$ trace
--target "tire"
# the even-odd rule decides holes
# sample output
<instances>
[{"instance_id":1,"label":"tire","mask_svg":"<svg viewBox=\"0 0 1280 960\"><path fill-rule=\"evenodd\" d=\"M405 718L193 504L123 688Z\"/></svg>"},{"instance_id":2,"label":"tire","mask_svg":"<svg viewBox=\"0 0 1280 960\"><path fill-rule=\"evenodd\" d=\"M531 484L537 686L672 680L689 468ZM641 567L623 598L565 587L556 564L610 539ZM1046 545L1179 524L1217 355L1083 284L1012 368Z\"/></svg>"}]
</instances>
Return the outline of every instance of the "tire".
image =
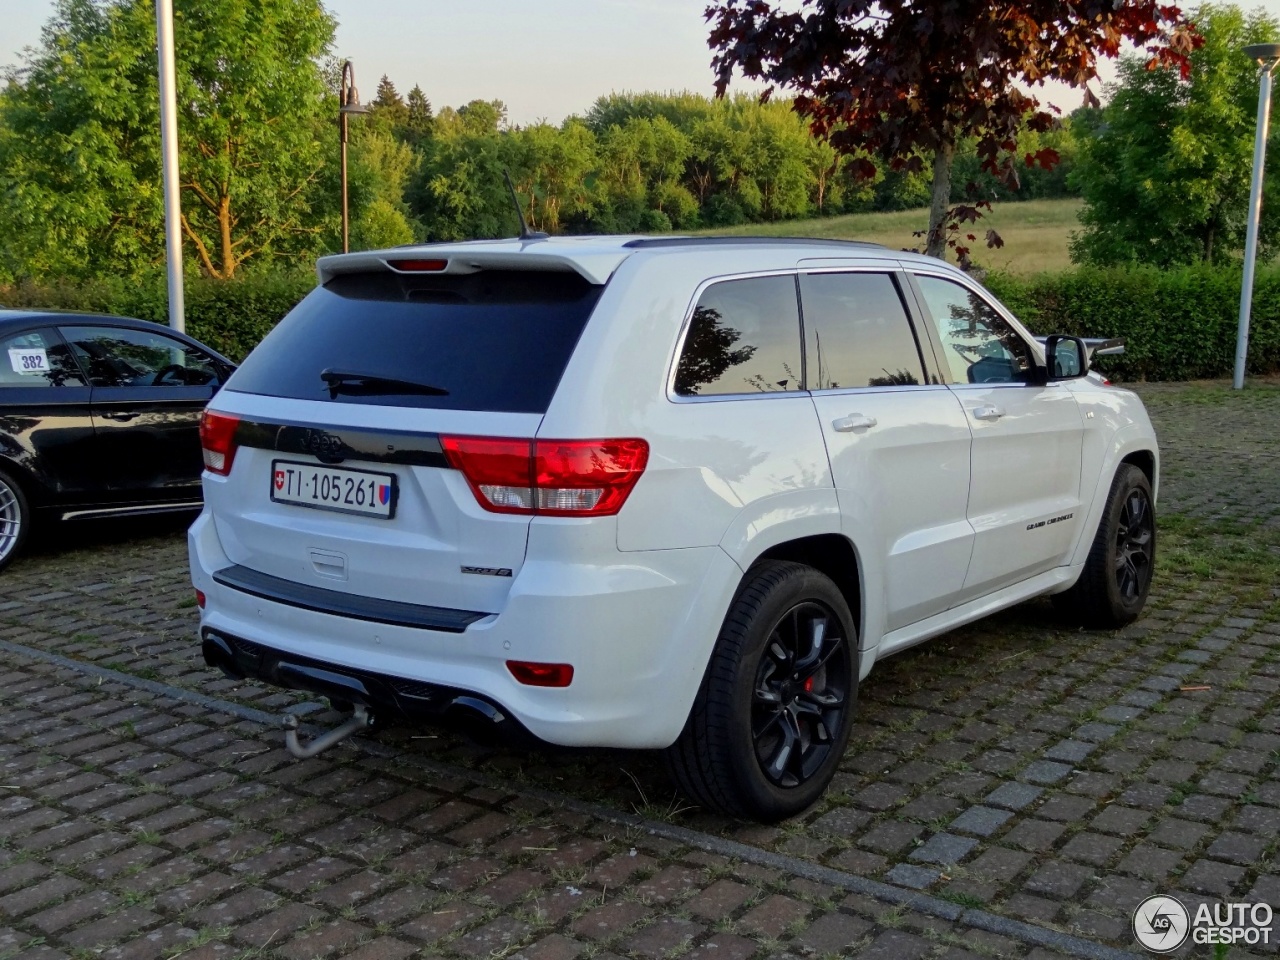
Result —
<instances>
[{"instance_id":1,"label":"tire","mask_svg":"<svg viewBox=\"0 0 1280 960\"><path fill-rule=\"evenodd\" d=\"M684 729L665 755L668 768L681 791L704 808L736 817L773 822L798 814L813 804L828 787L847 746L856 704L858 674L856 630L846 601L834 583L819 571L795 562L766 561L751 567L730 607ZM816 649L812 643L819 621L825 622Z\"/></svg>"},{"instance_id":2,"label":"tire","mask_svg":"<svg viewBox=\"0 0 1280 960\"><path fill-rule=\"evenodd\" d=\"M21 552L29 536L33 522L33 515L29 501L20 484L8 473L0 470L0 571L8 566Z\"/></svg>"},{"instance_id":3,"label":"tire","mask_svg":"<svg viewBox=\"0 0 1280 960\"><path fill-rule=\"evenodd\" d=\"M1118 628L1129 624L1139 616L1147 600L1154 571L1156 543L1155 513L1150 484L1145 474L1133 464L1122 464L1114 477L1104 512L1080 578L1071 589L1052 598L1058 610L1076 621L1098 628Z\"/></svg>"}]
</instances>

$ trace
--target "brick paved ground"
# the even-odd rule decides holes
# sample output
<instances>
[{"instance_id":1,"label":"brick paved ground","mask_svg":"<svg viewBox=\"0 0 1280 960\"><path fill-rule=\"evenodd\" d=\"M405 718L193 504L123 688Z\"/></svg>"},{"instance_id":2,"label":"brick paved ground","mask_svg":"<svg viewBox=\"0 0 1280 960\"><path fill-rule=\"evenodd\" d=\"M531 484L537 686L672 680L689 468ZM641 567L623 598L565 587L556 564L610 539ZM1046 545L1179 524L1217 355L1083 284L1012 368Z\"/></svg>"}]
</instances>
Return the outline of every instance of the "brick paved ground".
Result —
<instances>
[{"instance_id":1,"label":"brick paved ground","mask_svg":"<svg viewBox=\"0 0 1280 960\"><path fill-rule=\"evenodd\" d=\"M320 956L322 942L372 938L398 957L443 934L448 942L427 952L538 956L530 947L655 955L690 939L696 955L835 953L852 941L897 957L956 949L1013 957L1031 948L860 896L845 902L785 866L738 865L579 813L547 812L545 804L409 768L422 760L598 803L747 844L774 855L930 893L936 898L1127 949L1131 908L1151 892L1175 892L1187 899L1264 899L1280 907L1280 514L1280 384L1264 384L1241 396L1212 385L1144 387L1164 448L1160 574L1144 619L1115 635L1068 629L1045 602L1032 602L879 665L863 687L854 744L828 797L807 815L777 827L744 826L683 808L652 757L602 751L529 754L484 750L435 731L385 730L377 737L382 759L351 748L303 764L289 760L262 728L221 713L162 700L131 707L140 693L12 656L3 659L20 677L0 677L0 702L31 717L0 731L0 788L0 841L0 928L0 959L36 939L67 954L124 937L167 957L200 940L203 954L257 949L270 956ZM86 531L90 546L47 550L16 565L0 581L0 640L270 711L291 707L327 721L323 707L286 693L220 679L199 660L180 523L152 524L135 538L118 526ZM591 846L585 865L556 861L571 837ZM625 931L600 947L599 931Z\"/></svg>"}]
</instances>

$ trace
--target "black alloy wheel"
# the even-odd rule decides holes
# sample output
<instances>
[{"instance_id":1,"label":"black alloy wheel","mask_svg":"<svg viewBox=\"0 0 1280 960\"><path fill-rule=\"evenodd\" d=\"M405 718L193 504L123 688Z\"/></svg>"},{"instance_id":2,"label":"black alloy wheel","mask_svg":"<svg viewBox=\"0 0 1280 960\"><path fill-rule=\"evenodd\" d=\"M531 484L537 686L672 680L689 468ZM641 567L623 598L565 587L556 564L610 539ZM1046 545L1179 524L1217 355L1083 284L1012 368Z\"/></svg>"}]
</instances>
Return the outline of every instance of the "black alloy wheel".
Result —
<instances>
[{"instance_id":1,"label":"black alloy wheel","mask_svg":"<svg viewBox=\"0 0 1280 960\"><path fill-rule=\"evenodd\" d=\"M852 730L859 676L857 630L847 599L833 580L818 569L792 561L764 560L749 568L724 620L700 688L678 739L663 752L669 771L684 794L707 810L773 823L804 812L820 798L841 764Z\"/></svg>"},{"instance_id":2,"label":"black alloy wheel","mask_svg":"<svg viewBox=\"0 0 1280 960\"><path fill-rule=\"evenodd\" d=\"M787 611L772 628L757 671L752 710L752 735L757 759L766 777L778 787L793 788L810 779L826 762L848 708L850 665L839 619L824 603L806 600Z\"/></svg>"},{"instance_id":3,"label":"black alloy wheel","mask_svg":"<svg viewBox=\"0 0 1280 960\"><path fill-rule=\"evenodd\" d=\"M1155 567L1157 532L1154 504L1150 480L1140 468L1130 463L1122 463L1117 470L1080 576L1068 590L1053 596L1053 602L1060 612L1071 619L1092 627L1113 629L1131 623L1141 614L1152 585Z\"/></svg>"},{"instance_id":4,"label":"black alloy wheel","mask_svg":"<svg viewBox=\"0 0 1280 960\"><path fill-rule=\"evenodd\" d=\"M1138 486L1130 490L1121 507L1115 542L1115 574L1117 587L1122 597L1131 602L1146 592L1152 576L1154 559L1154 515L1147 492Z\"/></svg>"}]
</instances>

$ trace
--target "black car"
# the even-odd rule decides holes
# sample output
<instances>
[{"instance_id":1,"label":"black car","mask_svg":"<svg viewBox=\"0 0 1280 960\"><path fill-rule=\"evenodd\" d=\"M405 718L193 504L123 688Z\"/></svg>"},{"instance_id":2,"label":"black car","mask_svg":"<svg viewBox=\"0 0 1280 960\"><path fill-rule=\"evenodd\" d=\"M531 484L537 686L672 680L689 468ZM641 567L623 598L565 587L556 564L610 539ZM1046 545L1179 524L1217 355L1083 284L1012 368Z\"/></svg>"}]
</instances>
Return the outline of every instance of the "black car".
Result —
<instances>
[{"instance_id":1,"label":"black car","mask_svg":"<svg viewBox=\"0 0 1280 960\"><path fill-rule=\"evenodd\" d=\"M200 507L202 454L198 430L203 408L236 365L195 340L156 323L95 314L0 310L0 569L19 552L37 517L66 519L163 512Z\"/></svg>"}]
</instances>

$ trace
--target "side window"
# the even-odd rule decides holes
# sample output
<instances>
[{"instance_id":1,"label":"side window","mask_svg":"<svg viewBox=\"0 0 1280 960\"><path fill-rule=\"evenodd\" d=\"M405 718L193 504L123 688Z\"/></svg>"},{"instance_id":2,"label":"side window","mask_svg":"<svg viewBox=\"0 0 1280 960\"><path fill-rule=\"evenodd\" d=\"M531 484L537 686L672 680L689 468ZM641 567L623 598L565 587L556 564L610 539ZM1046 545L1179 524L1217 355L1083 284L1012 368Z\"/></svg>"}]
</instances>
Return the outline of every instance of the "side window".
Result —
<instances>
[{"instance_id":1,"label":"side window","mask_svg":"<svg viewBox=\"0 0 1280 960\"><path fill-rule=\"evenodd\" d=\"M936 323L953 384L1027 382L1033 367L1033 356L1029 346L985 300L961 284L945 279L927 276L916 276L929 311Z\"/></svg>"},{"instance_id":2,"label":"side window","mask_svg":"<svg viewBox=\"0 0 1280 960\"><path fill-rule=\"evenodd\" d=\"M802 275L801 288L808 364L807 369L810 389L883 387L922 384L923 366L909 317L892 276L884 273L819 273Z\"/></svg>"},{"instance_id":3,"label":"side window","mask_svg":"<svg viewBox=\"0 0 1280 960\"><path fill-rule=\"evenodd\" d=\"M211 357L203 351L161 334L124 328L106 327L65 327L61 330L95 387L164 387L218 385L218 367Z\"/></svg>"},{"instance_id":4,"label":"side window","mask_svg":"<svg viewBox=\"0 0 1280 960\"><path fill-rule=\"evenodd\" d=\"M25 332L0 341L0 388L19 387L85 386L85 382L70 352L50 329Z\"/></svg>"},{"instance_id":5,"label":"side window","mask_svg":"<svg viewBox=\"0 0 1280 960\"><path fill-rule=\"evenodd\" d=\"M799 314L794 275L727 280L707 287L696 305L675 375L675 393L684 396L705 396L793 391L801 390L801 349Z\"/></svg>"}]
</instances>

